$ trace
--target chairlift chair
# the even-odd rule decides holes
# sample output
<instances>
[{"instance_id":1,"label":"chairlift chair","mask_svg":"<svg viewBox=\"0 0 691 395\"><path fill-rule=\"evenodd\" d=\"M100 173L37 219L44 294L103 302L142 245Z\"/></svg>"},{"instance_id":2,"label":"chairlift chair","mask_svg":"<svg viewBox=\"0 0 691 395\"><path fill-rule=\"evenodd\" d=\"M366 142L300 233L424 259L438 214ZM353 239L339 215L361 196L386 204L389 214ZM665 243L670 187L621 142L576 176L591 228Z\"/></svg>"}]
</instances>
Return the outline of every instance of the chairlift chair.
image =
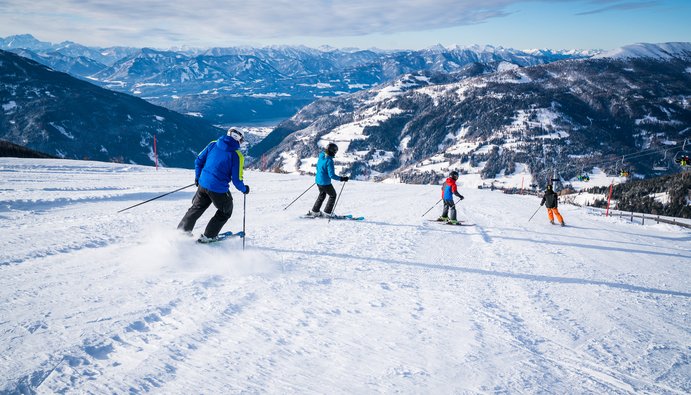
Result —
<instances>
[{"instance_id":1,"label":"chairlift chair","mask_svg":"<svg viewBox=\"0 0 691 395\"><path fill-rule=\"evenodd\" d=\"M669 149L668 149L664 151L664 154L663 159L654 163L653 168L654 171L665 171L669 170L669 163L666 158Z\"/></svg>"},{"instance_id":2,"label":"chairlift chair","mask_svg":"<svg viewBox=\"0 0 691 395\"><path fill-rule=\"evenodd\" d=\"M685 149L686 145L687 145L688 139L685 139L681 150L676 154L674 158L674 162L676 163L684 169L689 167L689 158L691 154Z\"/></svg>"}]
</instances>

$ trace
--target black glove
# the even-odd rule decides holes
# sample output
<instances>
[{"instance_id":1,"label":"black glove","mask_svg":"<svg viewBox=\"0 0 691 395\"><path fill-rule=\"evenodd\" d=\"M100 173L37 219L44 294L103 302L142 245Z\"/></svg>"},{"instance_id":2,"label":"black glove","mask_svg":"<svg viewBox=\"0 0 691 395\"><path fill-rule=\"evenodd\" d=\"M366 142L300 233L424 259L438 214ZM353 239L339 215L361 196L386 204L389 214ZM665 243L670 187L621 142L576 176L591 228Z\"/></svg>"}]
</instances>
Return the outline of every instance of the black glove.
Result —
<instances>
[{"instance_id":1,"label":"black glove","mask_svg":"<svg viewBox=\"0 0 691 395\"><path fill-rule=\"evenodd\" d=\"M250 187L247 185L245 185L246 188L244 192L242 193L246 194L249 194L250 190Z\"/></svg>"},{"instance_id":2,"label":"black glove","mask_svg":"<svg viewBox=\"0 0 691 395\"><path fill-rule=\"evenodd\" d=\"M340 181L343 182L347 182L349 179L350 178L346 176L342 176L341 178L340 176Z\"/></svg>"},{"instance_id":3,"label":"black glove","mask_svg":"<svg viewBox=\"0 0 691 395\"><path fill-rule=\"evenodd\" d=\"M544 202L542 202L541 201L540 206L543 206L544 204Z\"/></svg>"},{"instance_id":4,"label":"black glove","mask_svg":"<svg viewBox=\"0 0 691 395\"><path fill-rule=\"evenodd\" d=\"M199 186L199 182L198 179L195 179L195 183L194 181L195 186L199 187L197 186Z\"/></svg>"},{"instance_id":5,"label":"black glove","mask_svg":"<svg viewBox=\"0 0 691 395\"><path fill-rule=\"evenodd\" d=\"M460 195L459 196L460 200L464 200L464 196Z\"/></svg>"}]
</instances>

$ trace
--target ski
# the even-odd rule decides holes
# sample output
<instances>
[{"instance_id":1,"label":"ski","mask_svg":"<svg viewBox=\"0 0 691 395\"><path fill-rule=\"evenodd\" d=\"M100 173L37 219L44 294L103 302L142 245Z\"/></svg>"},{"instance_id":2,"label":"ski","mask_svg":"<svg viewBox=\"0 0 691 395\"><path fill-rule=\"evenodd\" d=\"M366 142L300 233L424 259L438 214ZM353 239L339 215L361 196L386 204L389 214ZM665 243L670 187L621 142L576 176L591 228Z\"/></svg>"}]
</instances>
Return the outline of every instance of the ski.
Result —
<instances>
[{"instance_id":1,"label":"ski","mask_svg":"<svg viewBox=\"0 0 691 395\"><path fill-rule=\"evenodd\" d=\"M204 242L198 239L197 242L199 244L211 244L219 242L226 240L230 238L237 237L243 238L246 235L242 231L235 233L229 231L227 232L221 233L215 238L209 241Z\"/></svg>"},{"instance_id":2,"label":"ski","mask_svg":"<svg viewBox=\"0 0 691 395\"><path fill-rule=\"evenodd\" d=\"M470 224L459 221L455 224L444 221L430 220L428 220L428 221L437 223L441 225L458 226L475 226L475 224Z\"/></svg>"},{"instance_id":3,"label":"ski","mask_svg":"<svg viewBox=\"0 0 691 395\"><path fill-rule=\"evenodd\" d=\"M351 214L347 214L347 215L321 216L315 217L317 216L305 215L304 215L299 218L312 219L322 219L343 220L347 220L362 221L366 218L362 216L357 217Z\"/></svg>"}]
</instances>

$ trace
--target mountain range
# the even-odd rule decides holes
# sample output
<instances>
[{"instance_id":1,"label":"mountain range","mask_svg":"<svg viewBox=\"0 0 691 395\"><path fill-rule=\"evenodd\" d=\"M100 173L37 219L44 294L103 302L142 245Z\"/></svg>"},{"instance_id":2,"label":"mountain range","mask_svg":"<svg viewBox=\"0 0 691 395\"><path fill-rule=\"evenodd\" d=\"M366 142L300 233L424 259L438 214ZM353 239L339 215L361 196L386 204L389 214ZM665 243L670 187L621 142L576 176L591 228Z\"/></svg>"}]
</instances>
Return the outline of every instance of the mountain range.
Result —
<instances>
[{"instance_id":1,"label":"mountain range","mask_svg":"<svg viewBox=\"0 0 691 395\"><path fill-rule=\"evenodd\" d=\"M491 47L453 48L435 47L420 51L376 51L313 49L304 47L216 48L205 50L167 51L127 48L89 48L72 43L48 44L26 35L0 40L23 58L3 52L1 101L3 133L0 138L55 156L141 163L152 163L152 135L159 135L159 153L164 165L190 167L192 155L220 132L207 121L220 125L245 113L252 113L258 119L271 119L298 110L295 115L277 125L266 138L255 136L250 154L254 167L285 172L311 172L317 151L328 142L336 142L342 147L337 160L340 170L360 179L388 179L419 183L436 182L452 168L491 177L528 172L542 184L556 176L565 181L598 167L610 172L625 170L641 177L677 171L673 161L691 130L688 99L691 95L691 43L638 44L611 51L520 51ZM73 71L86 70L79 80L29 61L26 57ZM174 108L185 102L187 117L149 103L159 100ZM113 89L131 93L118 95Z\"/></svg>"},{"instance_id":2,"label":"mountain range","mask_svg":"<svg viewBox=\"0 0 691 395\"><path fill-rule=\"evenodd\" d=\"M251 154L260 159L254 166L286 172L312 172L318 151L329 142L336 142L341 148L336 159L339 171L363 179L396 179L403 182L436 183L452 169L468 172L481 172L485 179L527 171L543 186L557 173L559 179L567 181L596 167L618 174L622 170L641 177L676 171L672 160L681 150L684 140L691 137L691 43L671 43L660 45L636 45L613 52L614 56L562 61L524 67L506 62L485 64L475 63L453 73L419 72L405 75L392 82L356 93L318 100L276 127L263 142L253 147Z\"/></svg>"},{"instance_id":3,"label":"mountain range","mask_svg":"<svg viewBox=\"0 0 691 395\"><path fill-rule=\"evenodd\" d=\"M521 66L541 64L559 60L589 57L600 52L586 51L520 50L489 46L451 47L437 46L418 51L342 50L331 48L316 49L300 46L240 47L187 50L160 50L148 48L93 48L70 42L54 44L40 41L28 34L0 39L0 48L20 54L52 68L92 82L106 88L139 96L153 103L183 113L192 113L218 124L245 123L288 118L304 106L319 98L351 93L393 80L402 74L424 70L435 72L456 72L471 63L509 62Z\"/></svg>"}]
</instances>

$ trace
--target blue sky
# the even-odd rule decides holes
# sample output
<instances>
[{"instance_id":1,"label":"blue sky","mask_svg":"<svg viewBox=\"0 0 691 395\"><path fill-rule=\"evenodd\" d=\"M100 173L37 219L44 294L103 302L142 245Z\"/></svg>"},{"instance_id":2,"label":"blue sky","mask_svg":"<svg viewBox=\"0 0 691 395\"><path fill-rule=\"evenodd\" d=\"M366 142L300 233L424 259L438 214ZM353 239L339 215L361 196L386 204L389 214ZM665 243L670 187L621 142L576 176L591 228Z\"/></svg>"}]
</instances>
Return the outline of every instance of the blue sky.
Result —
<instances>
[{"instance_id":1,"label":"blue sky","mask_svg":"<svg viewBox=\"0 0 691 395\"><path fill-rule=\"evenodd\" d=\"M485 44L523 49L540 48L567 49L610 49L639 42L691 41L691 0L357 0L122 0L109 2L105 0L0 0L0 37L28 33L44 41L57 42L68 40L88 45L105 46L119 45L164 48L187 46L195 47L290 44L295 45L395 49L418 49L440 44L447 46Z\"/></svg>"}]
</instances>

